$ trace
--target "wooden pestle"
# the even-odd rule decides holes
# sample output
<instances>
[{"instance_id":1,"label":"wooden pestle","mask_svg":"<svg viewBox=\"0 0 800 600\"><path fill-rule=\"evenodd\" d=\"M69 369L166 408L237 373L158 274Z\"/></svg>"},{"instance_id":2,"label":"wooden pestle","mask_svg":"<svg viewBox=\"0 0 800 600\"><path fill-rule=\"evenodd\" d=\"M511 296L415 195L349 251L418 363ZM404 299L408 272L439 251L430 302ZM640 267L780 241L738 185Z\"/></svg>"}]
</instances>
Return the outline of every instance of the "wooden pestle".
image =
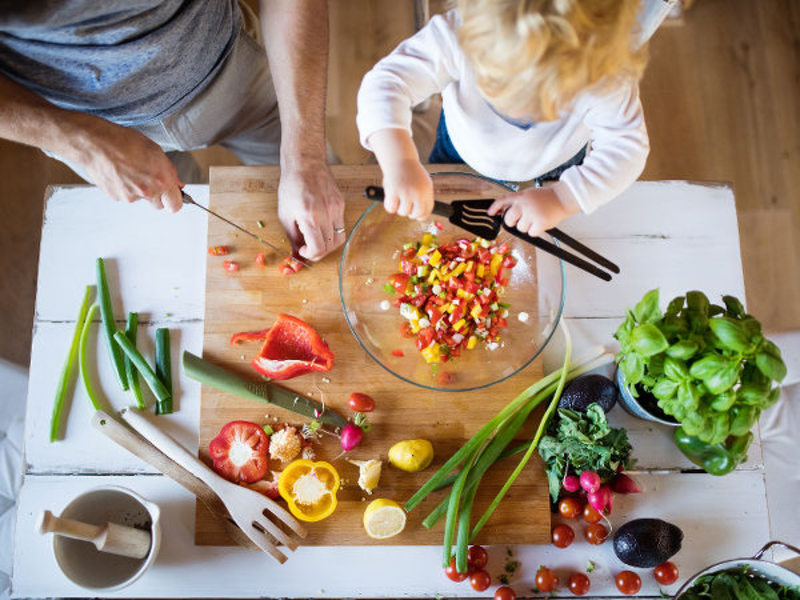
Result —
<instances>
[{"instance_id":1,"label":"wooden pestle","mask_svg":"<svg viewBox=\"0 0 800 600\"><path fill-rule=\"evenodd\" d=\"M38 534L52 533L74 539L92 542L99 551L132 558L139 559L146 557L150 549L151 541L151 536L150 532L109 522L102 525L93 525L71 519L67 519L54 516L50 511L43 511L39 517L36 528Z\"/></svg>"}]
</instances>

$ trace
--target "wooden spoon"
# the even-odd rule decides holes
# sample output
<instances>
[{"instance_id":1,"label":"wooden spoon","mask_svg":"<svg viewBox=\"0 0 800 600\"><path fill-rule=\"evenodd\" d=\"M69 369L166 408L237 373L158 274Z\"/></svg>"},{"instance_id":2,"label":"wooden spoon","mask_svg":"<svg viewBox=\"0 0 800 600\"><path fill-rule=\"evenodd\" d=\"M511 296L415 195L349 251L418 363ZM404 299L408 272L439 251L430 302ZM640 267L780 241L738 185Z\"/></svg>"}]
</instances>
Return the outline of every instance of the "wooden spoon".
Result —
<instances>
[{"instance_id":1,"label":"wooden spoon","mask_svg":"<svg viewBox=\"0 0 800 600\"><path fill-rule=\"evenodd\" d=\"M151 545L151 536L150 532L109 522L102 525L92 525L76 520L56 517L49 511L43 511L37 521L36 529L39 534L52 533L66 537L93 543L99 551L137 559L141 559L147 556Z\"/></svg>"}]
</instances>

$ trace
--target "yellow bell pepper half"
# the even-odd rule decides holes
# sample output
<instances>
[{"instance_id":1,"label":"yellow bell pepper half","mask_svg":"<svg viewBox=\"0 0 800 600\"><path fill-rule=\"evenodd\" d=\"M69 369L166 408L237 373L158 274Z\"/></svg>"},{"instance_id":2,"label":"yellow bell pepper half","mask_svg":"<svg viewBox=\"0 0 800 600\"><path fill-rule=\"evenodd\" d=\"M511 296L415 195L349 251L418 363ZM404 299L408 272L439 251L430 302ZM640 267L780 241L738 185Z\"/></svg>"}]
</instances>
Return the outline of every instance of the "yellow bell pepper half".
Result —
<instances>
[{"instance_id":1,"label":"yellow bell pepper half","mask_svg":"<svg viewBox=\"0 0 800 600\"><path fill-rule=\"evenodd\" d=\"M289 510L294 516L303 521L314 522L324 519L332 514L338 505L336 495L340 485L340 478L338 473L332 465L325 461L314 462L304 459L291 462L281 473L278 485L279 493L287 502Z\"/></svg>"}]
</instances>

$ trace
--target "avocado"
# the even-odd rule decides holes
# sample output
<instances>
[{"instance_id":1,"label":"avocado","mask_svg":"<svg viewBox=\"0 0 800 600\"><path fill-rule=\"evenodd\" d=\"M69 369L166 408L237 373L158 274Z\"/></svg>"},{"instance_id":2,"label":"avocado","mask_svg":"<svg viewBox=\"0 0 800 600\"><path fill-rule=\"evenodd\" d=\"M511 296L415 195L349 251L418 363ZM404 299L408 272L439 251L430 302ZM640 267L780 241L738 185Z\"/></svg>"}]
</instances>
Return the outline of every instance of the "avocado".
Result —
<instances>
[{"instance_id":1,"label":"avocado","mask_svg":"<svg viewBox=\"0 0 800 600\"><path fill-rule=\"evenodd\" d=\"M565 388L559 401L558 407L569 409L580 412L586 412L587 407L593 403L598 403L604 412L608 413L615 405L618 392L617 388L613 381L604 376L596 374L589 374L578 377Z\"/></svg>"},{"instance_id":2,"label":"avocado","mask_svg":"<svg viewBox=\"0 0 800 600\"><path fill-rule=\"evenodd\" d=\"M683 537L683 532L676 526L660 519L646 518L629 521L619 528L615 533L613 539L613 547L618 558L624 563L633 567L646 568L652 568L665 562L680 550Z\"/></svg>"}]
</instances>

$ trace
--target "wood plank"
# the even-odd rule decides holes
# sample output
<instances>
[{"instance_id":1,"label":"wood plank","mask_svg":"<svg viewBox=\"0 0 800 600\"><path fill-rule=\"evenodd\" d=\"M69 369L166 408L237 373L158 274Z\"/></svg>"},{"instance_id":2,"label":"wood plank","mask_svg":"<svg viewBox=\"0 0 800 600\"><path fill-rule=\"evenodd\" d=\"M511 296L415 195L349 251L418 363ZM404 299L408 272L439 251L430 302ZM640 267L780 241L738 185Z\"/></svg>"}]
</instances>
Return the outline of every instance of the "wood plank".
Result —
<instances>
[{"instance_id":1,"label":"wood plank","mask_svg":"<svg viewBox=\"0 0 800 600\"><path fill-rule=\"evenodd\" d=\"M76 587L60 573L52 552L52 538L34 534L34 523L40 511L47 509L57 514L78 494L102 484L129 487L161 506L164 537L158 560L140 580L114 596L127 597L249 597L330 598L373 597L380 598L464 597L465 585L447 581L439 567L441 549L433 546L381 547L301 547L281 566L262 554L237 548L195 546L192 537L194 498L181 487L164 477L28 476L21 492L15 544L13 597L95 597L97 592ZM696 474L653 474L639 476L646 493L616 499L611 519L615 528L635 517L658 517L678 525L685 534L682 550L673 558L682 573L679 582L664 589L673 594L684 580L706 566L725 559L751 555L770 538L762 472L749 471L718 477ZM537 566L548 565L563 579L571 572L584 570L588 559L598 566L591 575L593 598L621 598L613 583L613 576L625 567L615 558L610 543L592 547L582 539L582 526L572 523L578 536L567 552L548 545L517 546L502 544L489 547L489 571L495 583L511 550L521 565L512 583L519 596L531 596ZM633 569L642 576L643 588L637 598L659 599L658 587L647 569Z\"/></svg>"},{"instance_id":2,"label":"wood plank","mask_svg":"<svg viewBox=\"0 0 800 600\"><path fill-rule=\"evenodd\" d=\"M516 395L543 375L538 361L513 378L485 390L455 393L431 392L391 377L368 358L345 324L337 290L339 252L333 254L313 267L289 278L278 275L276 266L283 257L272 254L265 271L252 266L252 257L261 249L258 243L233 232L223 223L209 222L208 246L227 244L232 248L228 258L239 261L243 269L233 276L222 270L220 257L208 257L204 349L205 358L253 377L244 359L250 359L259 347L229 347L228 341L232 332L270 327L277 313L288 312L310 323L323 334L338 358L326 381L308 376L281 383L286 388L318 399L324 391L326 405L347 416L346 397L353 391L363 391L375 397L379 408L374 414L371 431L353 455L359 458L385 458L391 444L409 438L432 439L437 456L431 469L419 474L407 474L386 466L377 495L404 502L455 450ZM269 218L276 211L278 172L276 167L211 169L211 205L236 222L247 225L262 219L265 226L259 233L266 239L282 243L280 224ZM550 536L546 478L540 465L526 470L481 536L486 543L543 543ZM357 470L342 460L337 440L325 437L317 456L332 461L349 483L339 495L340 503L334 517L310 526L307 543L315 545L370 544L361 524L366 497L355 485ZM201 394L200 455L208 461L207 445L225 423L239 418L264 424L265 416L296 424L305 421L277 409L233 397L204 387ZM378 182L378 167L343 167L334 167L334 173L347 200L346 225L349 230L366 207L363 197L364 186ZM389 544L441 544L441 530L420 528L421 519L439 502L438 494L410 514L410 522L403 535L384 541ZM461 178L444 180L439 187L438 197L480 197L488 186L483 182ZM224 541L220 526L198 506L196 536L198 544L217 544ZM486 486L480 489L476 510L480 511L489 503L514 466L488 473ZM530 439L535 429L535 418L520 434L520 439ZM526 526L520 527L519 515L524 513ZM481 363L478 356L470 361L463 365Z\"/></svg>"}]
</instances>

